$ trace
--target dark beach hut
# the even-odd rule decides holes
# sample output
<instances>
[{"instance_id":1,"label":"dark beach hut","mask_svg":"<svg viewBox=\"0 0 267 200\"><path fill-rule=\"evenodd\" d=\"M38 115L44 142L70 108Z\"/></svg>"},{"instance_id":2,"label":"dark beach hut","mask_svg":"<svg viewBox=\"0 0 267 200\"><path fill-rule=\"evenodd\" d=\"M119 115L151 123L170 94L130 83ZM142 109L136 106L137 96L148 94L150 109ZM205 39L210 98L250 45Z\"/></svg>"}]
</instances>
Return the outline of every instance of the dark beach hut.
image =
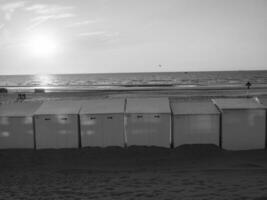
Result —
<instances>
[{"instance_id":1,"label":"dark beach hut","mask_svg":"<svg viewBox=\"0 0 267 200\"><path fill-rule=\"evenodd\" d=\"M124 146L125 143L124 138L124 113L125 99L98 99L94 100L89 100L84 102L80 111L81 136L81 142L83 148L88 146L93 147L120 146Z\"/></svg>"},{"instance_id":2,"label":"dark beach hut","mask_svg":"<svg viewBox=\"0 0 267 200\"><path fill-rule=\"evenodd\" d=\"M79 126L78 115L81 107L82 101L46 101L42 105L35 113L34 120L35 118L35 129L36 147L37 149L48 148L77 148L79 145Z\"/></svg>"},{"instance_id":3,"label":"dark beach hut","mask_svg":"<svg viewBox=\"0 0 267 200\"><path fill-rule=\"evenodd\" d=\"M173 141L174 147L185 144L212 144L219 145L220 125L220 113L216 107L212 102L175 102L171 104L171 108L173 116Z\"/></svg>"},{"instance_id":4,"label":"dark beach hut","mask_svg":"<svg viewBox=\"0 0 267 200\"><path fill-rule=\"evenodd\" d=\"M126 105L126 140L128 146L134 145L151 146L170 147L171 139L171 113L168 98L128 98Z\"/></svg>"},{"instance_id":5,"label":"dark beach hut","mask_svg":"<svg viewBox=\"0 0 267 200\"><path fill-rule=\"evenodd\" d=\"M21 103L4 104L0 106L0 149L17 148L34 148L34 134L33 115L37 109L41 106L41 102L25 102Z\"/></svg>"},{"instance_id":6,"label":"dark beach hut","mask_svg":"<svg viewBox=\"0 0 267 200\"><path fill-rule=\"evenodd\" d=\"M265 148L265 117L266 119L265 111L265 107L258 102L253 98L222 98L220 99L215 99L213 100L216 105L220 109L222 117L221 122L222 134L221 138L222 148L230 150L242 150L257 149L261 149Z\"/></svg>"}]
</instances>

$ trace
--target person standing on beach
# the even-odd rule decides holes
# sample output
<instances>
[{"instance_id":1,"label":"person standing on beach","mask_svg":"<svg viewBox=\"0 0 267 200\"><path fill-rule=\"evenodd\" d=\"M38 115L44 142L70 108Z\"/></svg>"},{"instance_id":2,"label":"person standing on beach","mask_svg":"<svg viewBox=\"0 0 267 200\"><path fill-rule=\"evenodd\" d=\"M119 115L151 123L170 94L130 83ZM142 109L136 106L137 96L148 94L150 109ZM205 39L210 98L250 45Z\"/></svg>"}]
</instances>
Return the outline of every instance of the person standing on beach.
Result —
<instances>
[{"instance_id":1,"label":"person standing on beach","mask_svg":"<svg viewBox=\"0 0 267 200\"><path fill-rule=\"evenodd\" d=\"M249 81L246 83L247 91L247 97L249 97L249 90L252 85Z\"/></svg>"},{"instance_id":2,"label":"person standing on beach","mask_svg":"<svg viewBox=\"0 0 267 200\"><path fill-rule=\"evenodd\" d=\"M248 90L249 90L252 84L248 81L246 84Z\"/></svg>"}]
</instances>

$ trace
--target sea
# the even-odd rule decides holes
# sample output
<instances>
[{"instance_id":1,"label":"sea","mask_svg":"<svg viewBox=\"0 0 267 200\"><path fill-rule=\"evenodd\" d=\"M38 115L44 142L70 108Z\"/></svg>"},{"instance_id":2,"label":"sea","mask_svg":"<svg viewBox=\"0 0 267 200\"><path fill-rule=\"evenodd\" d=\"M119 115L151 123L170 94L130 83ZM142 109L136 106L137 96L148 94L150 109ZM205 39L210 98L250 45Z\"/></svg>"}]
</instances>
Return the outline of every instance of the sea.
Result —
<instances>
[{"instance_id":1,"label":"sea","mask_svg":"<svg viewBox=\"0 0 267 200\"><path fill-rule=\"evenodd\" d=\"M19 90L45 89L46 91L61 90L69 90L73 91L86 90L103 90L111 89L118 90L127 89L125 90L148 88L172 88L177 89L181 88L220 87L245 87L245 85L248 81L255 87L267 87L267 71L214 71L210 72L169 72L159 73L155 72L149 73L120 73L98 74L57 74L35 75L0 75L0 88L6 88L9 90Z\"/></svg>"}]
</instances>

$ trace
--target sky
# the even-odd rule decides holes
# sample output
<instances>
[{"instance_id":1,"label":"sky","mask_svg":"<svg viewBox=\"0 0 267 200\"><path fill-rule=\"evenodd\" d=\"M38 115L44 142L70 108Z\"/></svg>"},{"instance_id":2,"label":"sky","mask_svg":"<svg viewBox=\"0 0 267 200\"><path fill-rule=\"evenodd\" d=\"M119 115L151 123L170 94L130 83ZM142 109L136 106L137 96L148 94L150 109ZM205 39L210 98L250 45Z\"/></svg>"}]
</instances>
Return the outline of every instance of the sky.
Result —
<instances>
[{"instance_id":1,"label":"sky","mask_svg":"<svg viewBox=\"0 0 267 200\"><path fill-rule=\"evenodd\" d=\"M0 0L0 74L42 74L75 73L106 73L129 72L158 72L181 71L252 70L258 70L267 69L267 0L261 0L116 0Z\"/></svg>"}]
</instances>

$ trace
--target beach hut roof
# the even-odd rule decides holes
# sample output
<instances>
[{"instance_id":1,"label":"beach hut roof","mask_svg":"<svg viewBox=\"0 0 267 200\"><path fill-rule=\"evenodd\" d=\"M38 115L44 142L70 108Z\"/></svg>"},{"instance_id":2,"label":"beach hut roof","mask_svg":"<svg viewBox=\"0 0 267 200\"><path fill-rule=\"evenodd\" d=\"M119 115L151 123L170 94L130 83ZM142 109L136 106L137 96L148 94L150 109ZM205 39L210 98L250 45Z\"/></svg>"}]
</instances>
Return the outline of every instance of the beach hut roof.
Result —
<instances>
[{"instance_id":1,"label":"beach hut roof","mask_svg":"<svg viewBox=\"0 0 267 200\"><path fill-rule=\"evenodd\" d=\"M44 102L41 106L35 113L37 115L51 115L70 114L78 114L82 105L83 101L79 101L70 100L66 101L50 101Z\"/></svg>"},{"instance_id":2,"label":"beach hut roof","mask_svg":"<svg viewBox=\"0 0 267 200\"><path fill-rule=\"evenodd\" d=\"M124 111L125 99L97 99L93 100L88 100L83 103L80 112L80 114L96 114L115 113L123 113Z\"/></svg>"},{"instance_id":3,"label":"beach hut roof","mask_svg":"<svg viewBox=\"0 0 267 200\"><path fill-rule=\"evenodd\" d=\"M176 115L184 115L201 114L219 114L219 112L215 105L211 102L175 102L171 104L172 113Z\"/></svg>"},{"instance_id":4,"label":"beach hut roof","mask_svg":"<svg viewBox=\"0 0 267 200\"><path fill-rule=\"evenodd\" d=\"M169 102L168 98L128 98L127 100L126 109L126 113L168 113L172 112L170 110Z\"/></svg>"},{"instance_id":5,"label":"beach hut roof","mask_svg":"<svg viewBox=\"0 0 267 200\"><path fill-rule=\"evenodd\" d=\"M20 117L29 116L33 116L33 115L37 109L41 106L42 102L21 102L23 103L18 103L4 104L0 106L0 116L11 117Z\"/></svg>"},{"instance_id":6,"label":"beach hut roof","mask_svg":"<svg viewBox=\"0 0 267 200\"><path fill-rule=\"evenodd\" d=\"M220 99L215 99L213 100L216 105L221 109L261 109L265 107L254 99L250 98L222 98Z\"/></svg>"}]
</instances>

